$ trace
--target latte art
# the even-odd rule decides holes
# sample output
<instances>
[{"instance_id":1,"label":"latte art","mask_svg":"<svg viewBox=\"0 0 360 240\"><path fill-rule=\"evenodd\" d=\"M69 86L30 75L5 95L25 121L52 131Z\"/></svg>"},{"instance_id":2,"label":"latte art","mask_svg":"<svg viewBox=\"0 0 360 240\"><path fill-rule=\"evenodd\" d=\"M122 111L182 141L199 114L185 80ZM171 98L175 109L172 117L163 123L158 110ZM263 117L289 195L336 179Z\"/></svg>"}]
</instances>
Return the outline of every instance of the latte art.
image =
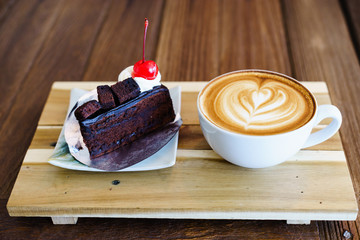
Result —
<instances>
[{"instance_id":1,"label":"latte art","mask_svg":"<svg viewBox=\"0 0 360 240\"><path fill-rule=\"evenodd\" d=\"M200 102L201 110L208 119L216 125L222 128L235 132L253 135L266 135L287 132L298 128L305 124L312 118L315 106L314 100L308 92L299 84L289 79L276 75L266 73L252 72L242 72L223 76L215 80L204 89L200 96Z\"/></svg>"}]
</instances>

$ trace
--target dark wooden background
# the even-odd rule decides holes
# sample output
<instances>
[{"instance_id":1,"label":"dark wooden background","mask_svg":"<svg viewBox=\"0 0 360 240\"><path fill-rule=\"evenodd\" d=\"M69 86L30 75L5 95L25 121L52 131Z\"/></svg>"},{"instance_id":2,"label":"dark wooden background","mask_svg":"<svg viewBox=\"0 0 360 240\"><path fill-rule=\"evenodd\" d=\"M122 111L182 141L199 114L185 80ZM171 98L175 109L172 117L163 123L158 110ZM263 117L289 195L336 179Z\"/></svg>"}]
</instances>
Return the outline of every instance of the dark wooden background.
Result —
<instances>
[{"instance_id":1,"label":"dark wooden background","mask_svg":"<svg viewBox=\"0 0 360 240\"><path fill-rule=\"evenodd\" d=\"M150 19L146 54L148 59L154 59L158 64L164 81L207 81L220 74L233 70L252 68L267 69L287 74L303 81L326 81L334 104L338 106L343 114L343 124L340 131L358 202L360 197L360 72L359 64L360 16L360 0L337 1L333 0L161 0L0 0L0 207L0 239L346 239L346 232L352 233L352 239L359 239L360 229L360 218L355 222L313 222L309 225L288 225L283 221L176 220L136 219L99 219L81 218L76 225L54 226L49 218L12 218L7 214L6 205L24 156L33 136L44 104L53 81L115 81L119 71L141 59L142 48L143 21L146 16Z\"/></svg>"}]
</instances>

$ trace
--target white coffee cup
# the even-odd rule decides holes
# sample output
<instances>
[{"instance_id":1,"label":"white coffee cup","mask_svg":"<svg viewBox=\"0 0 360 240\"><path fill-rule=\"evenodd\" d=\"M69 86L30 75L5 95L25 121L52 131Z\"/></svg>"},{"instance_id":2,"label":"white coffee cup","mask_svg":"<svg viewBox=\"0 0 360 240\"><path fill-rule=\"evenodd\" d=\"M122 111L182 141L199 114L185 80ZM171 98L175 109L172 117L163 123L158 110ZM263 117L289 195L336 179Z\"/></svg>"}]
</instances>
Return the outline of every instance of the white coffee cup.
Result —
<instances>
[{"instance_id":1,"label":"white coffee cup","mask_svg":"<svg viewBox=\"0 0 360 240\"><path fill-rule=\"evenodd\" d=\"M312 146L320 143L328 139L336 133L341 126L342 118L341 114L337 107L330 105L318 105L315 98L309 90L308 91L312 96L315 102L315 107L313 116L306 124L294 130L283 133L267 135L251 135L238 133L227 130L217 126L206 118L201 110L199 99L202 92L208 84L212 84L213 81L229 74L240 72L259 72L280 75L297 83L307 89L296 80L286 75L270 71L269 70L245 70L228 73L215 78L206 85L199 94L197 101L197 106L200 124L203 133L207 141L213 150L226 160L236 165L248 168L261 168L273 166L282 163L297 153L300 149ZM313 128L326 118L332 118L331 123L324 128L312 134L311 132Z\"/></svg>"}]
</instances>

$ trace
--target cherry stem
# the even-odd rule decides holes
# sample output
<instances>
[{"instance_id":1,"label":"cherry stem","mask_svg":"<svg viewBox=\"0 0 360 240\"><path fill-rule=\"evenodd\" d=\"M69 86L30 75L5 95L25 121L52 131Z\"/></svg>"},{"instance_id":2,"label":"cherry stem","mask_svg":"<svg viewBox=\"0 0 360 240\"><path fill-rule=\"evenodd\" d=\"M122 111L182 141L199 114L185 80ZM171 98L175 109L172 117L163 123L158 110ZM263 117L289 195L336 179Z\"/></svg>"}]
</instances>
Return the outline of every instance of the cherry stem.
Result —
<instances>
[{"instance_id":1,"label":"cherry stem","mask_svg":"<svg viewBox=\"0 0 360 240\"><path fill-rule=\"evenodd\" d=\"M143 46L143 52L142 61L144 64L145 60L145 45L147 32L148 24L148 20L149 19L145 18L144 31Z\"/></svg>"}]
</instances>

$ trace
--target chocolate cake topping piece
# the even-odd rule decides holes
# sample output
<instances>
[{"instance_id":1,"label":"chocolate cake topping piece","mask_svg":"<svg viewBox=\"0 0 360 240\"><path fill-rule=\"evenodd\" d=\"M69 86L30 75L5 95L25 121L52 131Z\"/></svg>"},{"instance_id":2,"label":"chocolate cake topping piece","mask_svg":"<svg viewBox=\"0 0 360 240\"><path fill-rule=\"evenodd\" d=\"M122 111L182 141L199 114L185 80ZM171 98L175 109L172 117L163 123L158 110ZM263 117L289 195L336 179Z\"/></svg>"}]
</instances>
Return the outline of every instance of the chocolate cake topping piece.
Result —
<instances>
[{"instance_id":1,"label":"chocolate cake topping piece","mask_svg":"<svg viewBox=\"0 0 360 240\"><path fill-rule=\"evenodd\" d=\"M96 115L96 114L101 108L101 107L100 103L95 100L91 100L91 101L85 103L76 109L74 113L78 121L82 121Z\"/></svg>"},{"instance_id":2,"label":"chocolate cake topping piece","mask_svg":"<svg viewBox=\"0 0 360 240\"><path fill-rule=\"evenodd\" d=\"M116 98L115 100L117 101L117 105L120 105L131 99L135 98L136 97L140 94L140 88L138 84L136 83L134 79L130 78L126 79L126 80L118 82L115 84L111 86L111 88Z\"/></svg>"},{"instance_id":3,"label":"chocolate cake topping piece","mask_svg":"<svg viewBox=\"0 0 360 240\"><path fill-rule=\"evenodd\" d=\"M99 102L102 108L104 109L108 109L113 108L116 106L115 101L111 88L107 85L100 85L102 86L97 86L97 90Z\"/></svg>"}]
</instances>

